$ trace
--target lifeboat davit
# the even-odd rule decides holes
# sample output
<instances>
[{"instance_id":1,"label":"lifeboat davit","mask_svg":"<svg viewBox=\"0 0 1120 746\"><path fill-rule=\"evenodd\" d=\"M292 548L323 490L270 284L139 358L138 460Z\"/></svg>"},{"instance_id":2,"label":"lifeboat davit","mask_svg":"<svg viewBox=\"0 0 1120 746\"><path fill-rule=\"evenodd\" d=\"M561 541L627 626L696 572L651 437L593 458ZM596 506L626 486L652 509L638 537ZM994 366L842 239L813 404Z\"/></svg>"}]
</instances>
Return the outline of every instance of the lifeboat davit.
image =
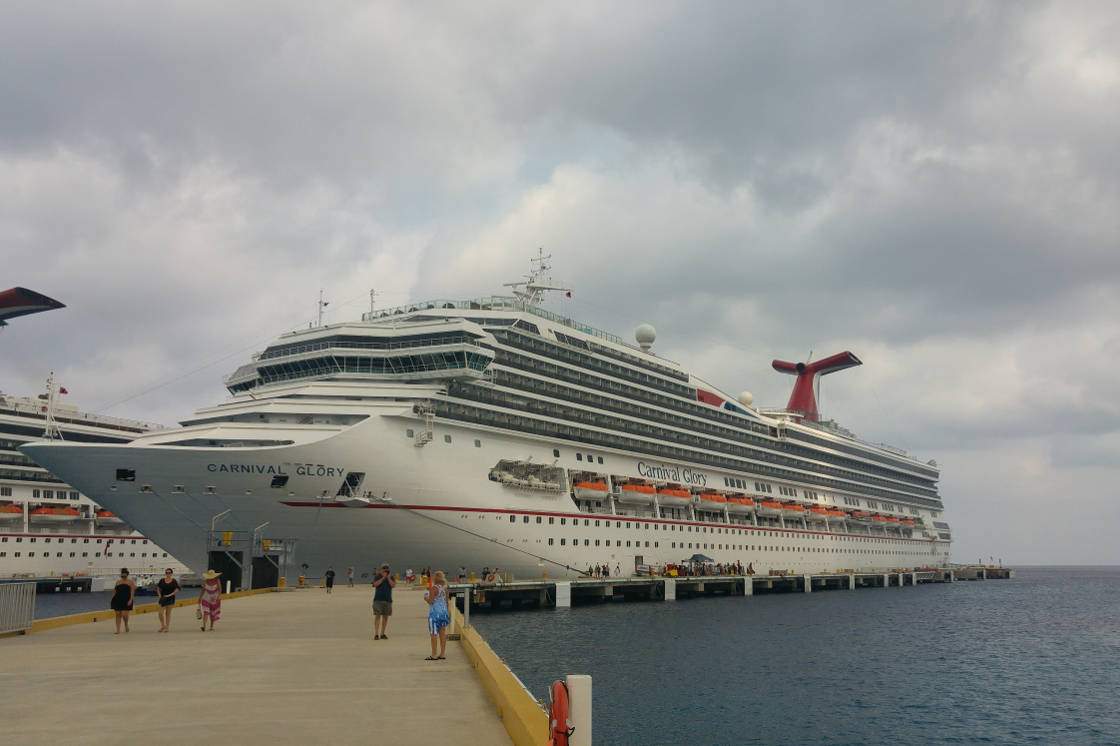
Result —
<instances>
[{"instance_id":1,"label":"lifeboat davit","mask_svg":"<svg viewBox=\"0 0 1120 746\"><path fill-rule=\"evenodd\" d=\"M116 525L124 522L119 517L105 509L97 510L96 517L96 523L102 525Z\"/></svg>"},{"instance_id":2,"label":"lifeboat davit","mask_svg":"<svg viewBox=\"0 0 1120 746\"><path fill-rule=\"evenodd\" d=\"M620 491L616 499L621 503L648 505L652 504L653 496L656 491L652 485L641 483L628 483L620 486Z\"/></svg>"},{"instance_id":3,"label":"lifeboat davit","mask_svg":"<svg viewBox=\"0 0 1120 746\"><path fill-rule=\"evenodd\" d=\"M729 512L739 514L751 512L755 506L754 501L744 496L731 496L727 498L727 508Z\"/></svg>"},{"instance_id":4,"label":"lifeboat davit","mask_svg":"<svg viewBox=\"0 0 1120 746\"><path fill-rule=\"evenodd\" d=\"M50 508L52 507L43 507L30 510L29 517L32 522L41 523L58 523L71 522L81 518L81 514L76 509L68 507Z\"/></svg>"},{"instance_id":5,"label":"lifeboat davit","mask_svg":"<svg viewBox=\"0 0 1120 746\"><path fill-rule=\"evenodd\" d=\"M607 485L605 481L597 480L599 481L584 481L576 482L573 488L574 494L577 499L595 499L600 500L605 498L608 490Z\"/></svg>"},{"instance_id":6,"label":"lifeboat davit","mask_svg":"<svg viewBox=\"0 0 1120 746\"><path fill-rule=\"evenodd\" d=\"M682 488L664 487L656 490L658 502L661 506L670 507L687 507L691 498L691 492Z\"/></svg>"},{"instance_id":7,"label":"lifeboat davit","mask_svg":"<svg viewBox=\"0 0 1120 746\"><path fill-rule=\"evenodd\" d=\"M782 504L775 501L764 501L760 501L757 511L760 516L777 517L782 515Z\"/></svg>"},{"instance_id":8,"label":"lifeboat davit","mask_svg":"<svg viewBox=\"0 0 1120 746\"><path fill-rule=\"evenodd\" d=\"M0 505L0 520L7 521L22 518L23 513L23 509L19 506L12 504L7 505Z\"/></svg>"}]
</instances>

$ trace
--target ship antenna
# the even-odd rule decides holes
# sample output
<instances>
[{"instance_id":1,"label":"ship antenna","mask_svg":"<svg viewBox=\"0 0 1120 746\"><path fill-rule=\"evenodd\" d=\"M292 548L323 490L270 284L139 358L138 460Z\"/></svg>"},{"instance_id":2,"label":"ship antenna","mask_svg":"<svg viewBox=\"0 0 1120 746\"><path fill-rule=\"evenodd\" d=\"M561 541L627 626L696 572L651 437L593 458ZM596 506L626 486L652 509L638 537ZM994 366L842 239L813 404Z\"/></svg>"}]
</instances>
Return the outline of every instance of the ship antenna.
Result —
<instances>
[{"instance_id":1,"label":"ship antenna","mask_svg":"<svg viewBox=\"0 0 1120 746\"><path fill-rule=\"evenodd\" d=\"M505 283L504 286L513 288L513 295L524 307L536 307L542 303L545 292L550 291L557 291L570 292L570 288L553 285L550 273L551 267L548 263L552 256L543 254L543 246L538 251L538 256L530 259L531 269L525 280L521 282Z\"/></svg>"},{"instance_id":2,"label":"ship antenna","mask_svg":"<svg viewBox=\"0 0 1120 746\"><path fill-rule=\"evenodd\" d=\"M55 402L56 388L53 375L53 371L51 371L47 382L47 393L46 422L43 437L47 439L62 439L61 431L57 424L54 414L54 406Z\"/></svg>"}]
</instances>

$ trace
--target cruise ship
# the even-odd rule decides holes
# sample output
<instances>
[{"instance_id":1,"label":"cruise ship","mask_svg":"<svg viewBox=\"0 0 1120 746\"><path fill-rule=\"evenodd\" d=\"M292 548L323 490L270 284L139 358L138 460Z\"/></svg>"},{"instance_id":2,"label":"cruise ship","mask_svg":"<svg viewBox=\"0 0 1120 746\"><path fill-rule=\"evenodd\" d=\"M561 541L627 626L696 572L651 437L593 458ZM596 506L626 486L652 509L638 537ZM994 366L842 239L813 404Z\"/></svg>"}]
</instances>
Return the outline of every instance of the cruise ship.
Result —
<instances>
[{"instance_id":1,"label":"cruise ship","mask_svg":"<svg viewBox=\"0 0 1120 746\"><path fill-rule=\"evenodd\" d=\"M17 450L24 444L51 440L69 443L125 443L154 429L147 423L87 413L57 399L66 392L50 378L47 383L47 392L35 398L8 396L0 392L0 578L65 576L70 575L111 576L127 565L136 577L161 576L164 568L187 570L174 557L112 512Z\"/></svg>"},{"instance_id":2,"label":"cruise ship","mask_svg":"<svg viewBox=\"0 0 1120 746\"><path fill-rule=\"evenodd\" d=\"M542 307L547 292L566 291L548 278L547 256L540 256L523 282L509 283L509 294L469 300L436 300L364 313L360 321L316 326L282 335L225 380L231 398L182 422L180 428L144 433L127 444L49 443L26 445L21 449L195 568L219 566L231 572L269 560L287 578L353 565L364 575L377 565L494 568L522 577L570 577L602 564L622 573L681 562L696 555L760 572L864 571L942 566L949 562L951 535L938 491L939 467L892 448L865 442L833 423L820 421L813 392L820 377L861 363L848 352L810 364L774 361L776 370L796 376L793 395L785 409L760 410L748 394L730 395L653 351L653 327L639 326L634 343Z\"/></svg>"}]
</instances>

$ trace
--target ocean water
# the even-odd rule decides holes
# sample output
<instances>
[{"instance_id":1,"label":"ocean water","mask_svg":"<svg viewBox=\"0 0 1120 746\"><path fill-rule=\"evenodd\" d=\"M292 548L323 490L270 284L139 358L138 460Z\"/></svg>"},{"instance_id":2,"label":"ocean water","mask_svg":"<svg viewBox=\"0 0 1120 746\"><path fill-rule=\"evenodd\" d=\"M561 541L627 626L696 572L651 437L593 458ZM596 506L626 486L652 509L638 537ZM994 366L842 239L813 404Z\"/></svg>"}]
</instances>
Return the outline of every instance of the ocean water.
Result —
<instances>
[{"instance_id":1,"label":"ocean water","mask_svg":"<svg viewBox=\"0 0 1120 746\"><path fill-rule=\"evenodd\" d=\"M911 587L691 599L672 602L622 602L555 610L472 613L472 623L536 697L544 700L550 682L569 673L593 676L593 733L596 744L1024 744L1120 744L1120 567L1026 567L1016 570L1016 578Z\"/></svg>"}]
</instances>

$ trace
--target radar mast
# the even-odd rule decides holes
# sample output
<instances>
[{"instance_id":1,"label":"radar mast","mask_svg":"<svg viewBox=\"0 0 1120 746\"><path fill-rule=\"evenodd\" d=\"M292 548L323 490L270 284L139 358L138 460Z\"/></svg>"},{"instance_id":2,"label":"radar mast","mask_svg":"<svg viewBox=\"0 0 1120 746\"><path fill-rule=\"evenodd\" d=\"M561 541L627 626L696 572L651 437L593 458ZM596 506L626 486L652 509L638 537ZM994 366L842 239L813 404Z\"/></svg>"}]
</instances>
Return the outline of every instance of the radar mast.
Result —
<instances>
[{"instance_id":1,"label":"radar mast","mask_svg":"<svg viewBox=\"0 0 1120 746\"><path fill-rule=\"evenodd\" d=\"M543 247L538 249L538 257L530 259L531 271L525 276L525 280L520 282L504 283L504 286L512 288L514 297L526 307L536 307L541 305L545 292L550 291L561 291L570 293L570 288L554 285L550 274L551 266L548 262L551 258L551 254L543 255Z\"/></svg>"}]
</instances>

